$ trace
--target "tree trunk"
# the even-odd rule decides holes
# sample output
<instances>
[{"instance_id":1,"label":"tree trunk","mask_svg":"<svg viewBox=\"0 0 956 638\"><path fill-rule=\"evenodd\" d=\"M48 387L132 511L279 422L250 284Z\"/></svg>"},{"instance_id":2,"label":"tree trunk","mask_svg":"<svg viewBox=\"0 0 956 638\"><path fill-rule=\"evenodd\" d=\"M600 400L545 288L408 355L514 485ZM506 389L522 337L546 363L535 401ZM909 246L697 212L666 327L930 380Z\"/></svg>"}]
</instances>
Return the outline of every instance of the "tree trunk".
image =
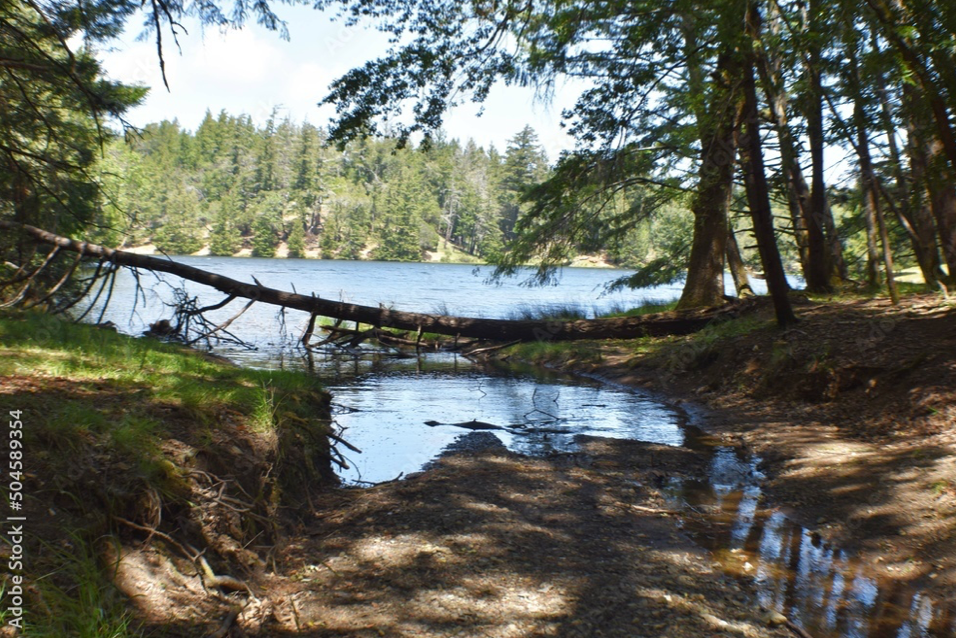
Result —
<instances>
[{"instance_id":1,"label":"tree trunk","mask_svg":"<svg viewBox=\"0 0 956 638\"><path fill-rule=\"evenodd\" d=\"M883 73L878 71L875 75L876 83L876 92L880 102L882 126L888 141L889 158L896 183L897 198L895 202L890 202L901 226L906 231L925 282L931 287L935 287L938 278L941 274L939 254L937 250L935 224L931 214L922 203L922 198L913 198L911 188L914 183L922 187L922 181L916 173L925 174L925 167L918 167L918 160L912 153L913 145L909 145L912 178L910 180L904 172L896 139L896 129ZM910 125L910 142L913 137L911 120ZM910 89L904 87L904 98Z\"/></svg>"},{"instance_id":2,"label":"tree trunk","mask_svg":"<svg viewBox=\"0 0 956 638\"><path fill-rule=\"evenodd\" d=\"M699 330L715 320L737 315L742 311L739 305L724 306L720 309L631 317L568 321L531 320L519 321L459 317L397 311L383 306L373 307L326 300L319 297L288 292L239 281L171 260L117 250L60 236L31 226L0 220L0 229L22 232L35 242L47 244L119 265L172 274L194 282L209 286L231 297L247 299L322 316L365 324L380 328L427 332L443 335L499 341L535 341L625 338L688 334Z\"/></svg>"},{"instance_id":3,"label":"tree trunk","mask_svg":"<svg viewBox=\"0 0 956 638\"><path fill-rule=\"evenodd\" d=\"M769 193L764 166L760 133L760 119L754 70L755 60L751 49L748 53L744 67L742 84L744 101L742 117L743 129L740 144L740 157L744 175L748 201L759 251L768 286L773 302L778 325L785 326L797 322L790 303L788 284L776 242ZM754 41L759 40L761 26L759 11L754 1L748 2L746 24L748 33Z\"/></svg>"},{"instance_id":4,"label":"tree trunk","mask_svg":"<svg viewBox=\"0 0 956 638\"><path fill-rule=\"evenodd\" d=\"M896 16L894 10L886 0L865 0L872 10L883 27L882 34L899 52L905 65L916 79L922 90L923 97L932 114L938 138L951 169L956 172L956 130L954 130L946 100L936 82L927 62L915 48L910 40L901 33L903 26L910 26ZM936 68L936 76L942 78L952 75L953 68ZM894 0L896 10L906 12L900 0Z\"/></svg>"},{"instance_id":5,"label":"tree trunk","mask_svg":"<svg viewBox=\"0 0 956 638\"><path fill-rule=\"evenodd\" d=\"M692 206L694 217L694 234L686 281L677 309L715 306L724 302L723 272L729 210L732 194L734 170L734 158L736 154L735 132L737 123L737 72L733 54L725 51L719 56L710 110L706 122L697 123L702 134L702 146L697 193Z\"/></svg>"},{"instance_id":6,"label":"tree trunk","mask_svg":"<svg viewBox=\"0 0 956 638\"><path fill-rule=\"evenodd\" d=\"M953 172L947 170L942 143L937 139L933 139L928 143L929 167L927 176L931 200L930 207L935 218L940 244L949 275L946 279L948 284L956 283L956 188L953 184Z\"/></svg>"},{"instance_id":7,"label":"tree trunk","mask_svg":"<svg viewBox=\"0 0 956 638\"><path fill-rule=\"evenodd\" d=\"M876 249L871 227L874 221L881 239L888 292L894 304L899 303L899 293L895 282L893 258L889 237L878 197L876 177L873 171L868 139L865 127L866 120L859 90L854 94L854 119L857 135L857 150L861 173L861 183L865 212L867 218L868 278L870 285L876 283L876 269L875 265ZM857 70L855 60L851 57L852 74L857 74Z\"/></svg>"},{"instance_id":8,"label":"tree trunk","mask_svg":"<svg viewBox=\"0 0 956 638\"><path fill-rule=\"evenodd\" d=\"M863 85L858 62L858 51L860 47L860 39L852 24L844 28L845 44L845 54L848 58L849 68L845 77L853 102L853 111L852 120L856 135L855 149L858 156L861 175L860 181L867 232L867 279L869 285L875 287L878 283L876 240L875 236L878 229L883 249L883 257L889 294L894 304L899 303L899 295L894 276L892 253L885 222L880 204L877 178L873 170L863 93Z\"/></svg>"},{"instance_id":9,"label":"tree trunk","mask_svg":"<svg viewBox=\"0 0 956 638\"><path fill-rule=\"evenodd\" d=\"M755 296L750 284L746 266L742 258L738 243L733 230L730 226L728 230L726 251L727 265L731 273L735 286L736 293L738 298L745 298Z\"/></svg>"},{"instance_id":10,"label":"tree trunk","mask_svg":"<svg viewBox=\"0 0 956 638\"><path fill-rule=\"evenodd\" d=\"M830 292L832 288L830 277L831 269L831 256L827 247L825 231L825 217L827 213L826 190L824 175L824 132L821 46L812 40L821 35L819 22L820 0L811 0L809 8L810 16L809 35L811 42L806 70L809 87L806 115L812 168L811 185L810 214L807 220L808 246L810 263L806 278L807 290L814 292Z\"/></svg>"},{"instance_id":11,"label":"tree trunk","mask_svg":"<svg viewBox=\"0 0 956 638\"><path fill-rule=\"evenodd\" d=\"M879 285L879 255L877 247L877 226L875 212L875 203L872 191L861 181L861 190L863 197L863 207L866 232L866 245L867 249L866 274L867 287L875 290Z\"/></svg>"},{"instance_id":12,"label":"tree trunk","mask_svg":"<svg viewBox=\"0 0 956 638\"><path fill-rule=\"evenodd\" d=\"M788 96L782 85L780 74L781 65L779 52L762 49L755 52L757 70L767 98L771 120L776 131L780 148L781 169L785 177L789 210L803 275L807 280L810 266L809 243L807 228L807 220L810 214L810 190L799 162L799 155L789 123L787 110ZM778 35L780 28L779 8L774 3L770 3L770 31L773 36Z\"/></svg>"},{"instance_id":13,"label":"tree trunk","mask_svg":"<svg viewBox=\"0 0 956 638\"><path fill-rule=\"evenodd\" d=\"M956 192L951 181L952 172L948 168L941 143L935 135L935 130L921 106L917 89L909 89L906 94L910 120L910 150L912 161L916 194L914 206L923 206L923 210L930 219L922 222L922 226L935 226L936 233L949 274L945 279L949 282L956 281ZM936 237L933 242L935 248Z\"/></svg>"}]
</instances>

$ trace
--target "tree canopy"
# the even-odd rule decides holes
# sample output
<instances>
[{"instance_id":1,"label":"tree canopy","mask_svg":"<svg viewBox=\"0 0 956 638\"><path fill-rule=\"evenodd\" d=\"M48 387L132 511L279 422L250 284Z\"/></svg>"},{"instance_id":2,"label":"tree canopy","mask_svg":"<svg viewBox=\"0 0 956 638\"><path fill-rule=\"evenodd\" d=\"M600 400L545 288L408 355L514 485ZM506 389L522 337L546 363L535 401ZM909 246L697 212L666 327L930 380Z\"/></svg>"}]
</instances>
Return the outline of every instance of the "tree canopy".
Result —
<instances>
[{"instance_id":1,"label":"tree canopy","mask_svg":"<svg viewBox=\"0 0 956 638\"><path fill-rule=\"evenodd\" d=\"M534 87L545 99L568 77L587 85L563 117L577 144L545 174L530 136L516 140L504 168L538 183L515 188L504 179L507 197L491 204L476 154L465 149L436 176L402 168L390 190L377 193L405 215L379 246L383 257L411 257L417 222L419 242L433 231L451 241L458 227L483 254L495 256L504 274L527 262L537 262L543 280L573 252L590 246L616 251L643 222L682 204L694 217L691 241L674 243L668 262L654 261L631 284L687 273L683 307L720 303L723 271L740 253L735 230L745 237L744 248L756 248L783 323L791 320L780 252L784 236L792 238L809 290L828 291L862 273L871 286L883 278L895 298L894 263L916 263L926 282L951 284L956 267L956 82L951 71L956 61L956 12L949 4L918 0L739 0L659 2L382 0L318 0L315 9L336 11L347 24L369 24L391 35L392 49L334 81L322 103L335 105L337 116L329 129L291 130L273 119L255 156L256 171L237 182L227 159L205 169L201 191L188 179L175 182L157 205L165 210L160 236L176 244L196 235L197 208L212 195L223 209L256 199L257 254L270 255L285 226L287 183L301 196L303 235L322 225L324 240L348 247L342 255L354 255L360 244L348 231L375 211L325 197L335 177L325 174L314 149L329 141L365 153L364 136L386 133L427 150L438 141L445 112L463 100L483 101L497 81ZM183 35L183 16L194 16L204 25L235 28L250 20L282 33L285 27L269 1L185 4L161 0L144 5L123 0L41 3L31 0L2 5L0 68L5 107L0 125L0 148L9 167L0 183L0 215L63 230L89 226L104 203L97 183L87 172L104 135L102 117L119 117L144 91L104 80L93 55L67 44L79 34L89 46L108 41L130 20L142 18L163 66L168 43ZM218 250L232 250L246 232L223 211L206 211ZM194 156L248 147L248 143L222 139L205 125ZM844 154L842 184L829 183L824 154L830 149ZM372 184L388 162L372 154L363 168ZM442 184L434 201L421 199L417 180ZM281 170L279 157L295 146L302 152ZM507 208L506 216L492 220L487 210ZM162 154L162 125L153 143ZM135 169L121 186L136 185Z\"/></svg>"}]
</instances>

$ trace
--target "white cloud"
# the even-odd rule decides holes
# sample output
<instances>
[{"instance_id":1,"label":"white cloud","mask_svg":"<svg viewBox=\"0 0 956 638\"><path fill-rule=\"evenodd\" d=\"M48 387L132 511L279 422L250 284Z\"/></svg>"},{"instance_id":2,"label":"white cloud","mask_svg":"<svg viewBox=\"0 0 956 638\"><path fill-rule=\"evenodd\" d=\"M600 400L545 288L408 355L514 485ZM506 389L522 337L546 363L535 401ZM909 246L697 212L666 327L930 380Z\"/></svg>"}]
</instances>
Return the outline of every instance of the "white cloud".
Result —
<instances>
[{"instance_id":1,"label":"white cloud","mask_svg":"<svg viewBox=\"0 0 956 638\"><path fill-rule=\"evenodd\" d=\"M387 36L363 27L348 27L306 7L286 7L282 11L289 23L290 43L257 26L223 32L211 28L203 34L197 24L186 24L190 34L181 36L182 56L168 35L163 38L169 93L163 85L154 41L136 42L128 33L115 49L100 56L111 78L153 87L144 104L128 115L136 126L176 117L185 128L193 129L199 124L206 110L250 114L259 125L265 122L274 107L282 105L281 115L323 126L334 113L332 107L317 108L317 103L325 96L330 83L350 69L384 53L388 49ZM504 151L507 141L527 124L533 125L552 162L560 151L571 146L571 139L559 128L560 110L569 104L566 92L559 91L553 108L533 103L531 90L500 86L493 89L481 118L476 117L479 106L469 103L448 114L445 127L449 135L463 140L471 137L484 147L494 144L499 151Z\"/></svg>"},{"instance_id":2,"label":"white cloud","mask_svg":"<svg viewBox=\"0 0 956 638\"><path fill-rule=\"evenodd\" d=\"M275 71L287 65L287 54L278 48L284 41L274 39L270 40L249 30L208 33L199 47L191 46L189 80L201 82L208 89L206 82L211 82L216 86L233 90L241 87L253 89L258 85L267 80Z\"/></svg>"}]
</instances>

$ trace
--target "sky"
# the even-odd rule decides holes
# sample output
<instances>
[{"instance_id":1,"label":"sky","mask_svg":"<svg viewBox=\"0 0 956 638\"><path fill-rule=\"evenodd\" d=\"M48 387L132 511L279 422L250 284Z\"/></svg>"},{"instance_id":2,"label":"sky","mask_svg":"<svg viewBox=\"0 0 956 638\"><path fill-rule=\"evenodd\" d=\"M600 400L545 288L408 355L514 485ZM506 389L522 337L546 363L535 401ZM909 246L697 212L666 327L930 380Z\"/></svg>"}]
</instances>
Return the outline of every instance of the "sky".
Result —
<instances>
[{"instance_id":1,"label":"sky","mask_svg":"<svg viewBox=\"0 0 956 638\"><path fill-rule=\"evenodd\" d=\"M168 33L164 31L164 55L170 91L163 86L154 40L137 41L142 24L134 18L121 38L99 54L108 75L113 79L153 87L143 105L129 112L127 119L136 126L176 118L186 129L195 130L208 108L215 116L222 108L233 114L248 113L259 124L265 123L274 107L279 107L279 116L324 126L335 112L331 106L320 108L316 104L324 97L329 83L359 65L386 52L386 36L366 26L348 27L331 19L330 15L304 7L279 6L276 11L287 22L291 40L283 41L278 34L255 25L222 33L217 28L202 30L196 23L184 22L189 34L180 36L181 56ZM531 89L496 85L485 104L484 113L478 118L479 106L469 102L449 113L444 127L450 138L472 139L485 148L492 144L502 152L510 139L528 123L534 128L550 160L555 160L560 151L574 146L572 140L559 126L561 109L572 104L577 93L559 88L553 105L537 103Z\"/></svg>"}]
</instances>

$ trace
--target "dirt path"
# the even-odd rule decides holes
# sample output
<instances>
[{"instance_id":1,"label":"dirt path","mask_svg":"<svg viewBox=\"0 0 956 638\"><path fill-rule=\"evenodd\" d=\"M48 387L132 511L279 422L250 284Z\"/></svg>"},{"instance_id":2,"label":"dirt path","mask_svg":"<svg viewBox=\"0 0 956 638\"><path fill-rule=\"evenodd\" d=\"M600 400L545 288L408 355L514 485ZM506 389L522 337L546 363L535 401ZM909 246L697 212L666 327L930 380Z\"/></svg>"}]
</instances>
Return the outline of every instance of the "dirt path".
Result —
<instances>
[{"instance_id":1,"label":"dirt path","mask_svg":"<svg viewBox=\"0 0 956 638\"><path fill-rule=\"evenodd\" d=\"M586 441L581 453L534 461L502 450L446 458L438 468L410 480L355 493L327 505L340 514L311 531L315 539L285 551L292 574L308 574L311 582L306 587L290 586L289 595L297 599L300 625L316 627L316 635L395 636L762 636L775 635L760 626L760 612L737 584L715 573L707 556L677 533L673 520L649 482L654 482L649 467L676 475L693 471L698 460L684 450L594 439Z\"/></svg>"}]
</instances>

